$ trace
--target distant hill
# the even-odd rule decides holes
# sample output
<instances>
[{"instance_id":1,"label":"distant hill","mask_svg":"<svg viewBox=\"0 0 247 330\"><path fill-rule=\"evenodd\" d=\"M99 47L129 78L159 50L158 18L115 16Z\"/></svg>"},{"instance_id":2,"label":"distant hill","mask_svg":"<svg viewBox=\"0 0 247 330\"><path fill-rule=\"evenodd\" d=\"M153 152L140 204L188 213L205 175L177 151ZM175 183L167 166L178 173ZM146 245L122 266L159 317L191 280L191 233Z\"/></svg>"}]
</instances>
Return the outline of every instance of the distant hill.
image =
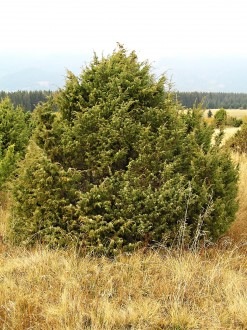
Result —
<instances>
[{"instance_id":1,"label":"distant hill","mask_svg":"<svg viewBox=\"0 0 247 330\"><path fill-rule=\"evenodd\" d=\"M64 85L67 69L77 74L81 71L81 67L86 63L87 56L75 55L60 55L56 54L47 56L33 56L29 54L24 55L18 54L14 54L4 55L0 54L0 91L8 91L10 92L20 90L56 90Z\"/></svg>"},{"instance_id":2,"label":"distant hill","mask_svg":"<svg viewBox=\"0 0 247 330\"><path fill-rule=\"evenodd\" d=\"M183 58L168 58L159 60L155 65L160 72L166 72L168 77L171 77L174 84L175 89L179 91L190 92L194 91L213 92L220 92L247 93L247 62L245 58L232 58L228 57L224 58L192 58L187 57Z\"/></svg>"},{"instance_id":3,"label":"distant hill","mask_svg":"<svg viewBox=\"0 0 247 330\"><path fill-rule=\"evenodd\" d=\"M56 90L64 84L64 78L60 72L45 71L41 69L33 68L28 68L26 69L9 74L0 77L0 90L10 91L25 90Z\"/></svg>"},{"instance_id":4,"label":"distant hill","mask_svg":"<svg viewBox=\"0 0 247 330\"><path fill-rule=\"evenodd\" d=\"M154 68L154 72L158 75L165 72L167 76L174 84L174 89L183 92L201 91L204 92L220 92L247 93L247 62L245 58L219 57L213 57L213 54L211 58L185 57L167 57L154 61L149 59ZM0 90L12 91L21 90L35 90L39 89L54 90L64 85L64 80L67 69L73 72L77 75L81 72L81 68L85 66L89 62L92 57L86 54L79 55L57 54L46 56L41 55L37 56L16 54L10 54L8 55L0 55Z\"/></svg>"}]
</instances>

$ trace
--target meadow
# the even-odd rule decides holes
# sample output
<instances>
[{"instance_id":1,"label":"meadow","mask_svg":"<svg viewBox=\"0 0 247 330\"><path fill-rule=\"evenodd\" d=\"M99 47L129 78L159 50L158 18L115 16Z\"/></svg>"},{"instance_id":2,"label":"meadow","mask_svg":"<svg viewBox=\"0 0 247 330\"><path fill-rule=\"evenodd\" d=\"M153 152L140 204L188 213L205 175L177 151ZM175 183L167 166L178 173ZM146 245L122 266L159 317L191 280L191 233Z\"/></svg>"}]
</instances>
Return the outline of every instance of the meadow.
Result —
<instances>
[{"instance_id":1,"label":"meadow","mask_svg":"<svg viewBox=\"0 0 247 330\"><path fill-rule=\"evenodd\" d=\"M5 330L44 329L74 329L175 329L247 329L247 274L246 243L247 195L245 187L247 180L247 156L233 155L234 161L240 165L239 197L240 207L235 221L227 234L216 244L211 244L207 247L195 250L174 248L170 249L161 246L156 250L152 249L119 256L113 259L91 255L79 256L75 250L50 250L39 245L31 249L9 246L5 239L7 219L9 215L9 202L6 195L1 194L0 232L0 328Z\"/></svg>"},{"instance_id":2,"label":"meadow","mask_svg":"<svg viewBox=\"0 0 247 330\"><path fill-rule=\"evenodd\" d=\"M247 109L226 109L227 115L231 117L234 117L238 119L242 119L244 123L247 122ZM224 135L222 141L223 144L237 132L241 127L237 127L225 126L224 129ZM204 117L206 118L206 122L211 123L213 122L213 117L211 118L207 118L208 109L205 111L204 112ZM220 109L211 109L213 115L214 117L215 113ZM214 135L217 135L220 131L220 129L215 129L215 131Z\"/></svg>"},{"instance_id":3,"label":"meadow","mask_svg":"<svg viewBox=\"0 0 247 330\"><path fill-rule=\"evenodd\" d=\"M224 133L222 141L222 145L223 144L230 138L241 128L239 127L224 127ZM215 129L214 133L214 137L215 136L220 133L220 129Z\"/></svg>"},{"instance_id":4,"label":"meadow","mask_svg":"<svg viewBox=\"0 0 247 330\"><path fill-rule=\"evenodd\" d=\"M226 109L227 114L230 116L243 119L247 119L247 109ZM215 115L215 113L220 109L211 109L213 115ZM208 110L204 113L206 117Z\"/></svg>"},{"instance_id":5,"label":"meadow","mask_svg":"<svg viewBox=\"0 0 247 330\"><path fill-rule=\"evenodd\" d=\"M95 57L91 65L85 69L79 79L69 72L65 88L51 99L37 107L33 116L27 116L19 107L16 111L9 99L4 99L0 105L2 144L0 168L0 184L4 192L0 193L0 329L26 330L127 329L146 330L171 329L247 329L247 281L246 238L247 200L246 190L247 157L232 154L234 162L240 166L239 183L235 166L219 146L211 146L211 133L201 120L201 113L196 111L178 119L177 104L173 97L164 90L165 76L155 81L147 63L139 63L135 52L128 53L121 44L118 49L110 56L100 61ZM239 209L236 220L227 233L224 233L235 216L238 183L239 187Z\"/></svg>"}]
</instances>

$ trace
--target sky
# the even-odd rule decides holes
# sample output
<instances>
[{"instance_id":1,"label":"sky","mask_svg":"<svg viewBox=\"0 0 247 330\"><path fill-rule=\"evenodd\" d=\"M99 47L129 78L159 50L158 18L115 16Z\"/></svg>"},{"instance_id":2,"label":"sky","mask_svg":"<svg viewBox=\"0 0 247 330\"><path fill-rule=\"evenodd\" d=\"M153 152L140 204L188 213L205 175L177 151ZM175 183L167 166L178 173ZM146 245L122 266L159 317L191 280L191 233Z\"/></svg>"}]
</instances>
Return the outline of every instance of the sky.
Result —
<instances>
[{"instance_id":1,"label":"sky","mask_svg":"<svg viewBox=\"0 0 247 330\"><path fill-rule=\"evenodd\" d=\"M197 60L201 58L222 59L232 57L243 59L247 58L247 44L246 40L247 24L246 16L247 4L246 0L103 0L2 0L0 12L0 55L6 59L6 63L2 60L2 71L10 65L7 60L18 59L20 64L23 58L44 59L52 55L69 59L79 55L86 61L91 58L94 51L98 54L110 54L116 47L118 41L129 50L135 50L140 59L147 59L152 63L167 57L192 58ZM62 64L66 68L69 61L64 60Z\"/></svg>"},{"instance_id":2,"label":"sky","mask_svg":"<svg viewBox=\"0 0 247 330\"><path fill-rule=\"evenodd\" d=\"M246 1L235 0L132 0L23 0L2 0L0 15L0 52L14 51L18 53L27 52L43 54L55 53L59 52L88 54L94 51L108 53L114 49L117 41L123 44L129 49L134 49L144 57L150 57L155 59L170 55L221 56L227 55L247 56L247 45L246 38L247 24L246 15L247 5Z\"/></svg>"}]
</instances>

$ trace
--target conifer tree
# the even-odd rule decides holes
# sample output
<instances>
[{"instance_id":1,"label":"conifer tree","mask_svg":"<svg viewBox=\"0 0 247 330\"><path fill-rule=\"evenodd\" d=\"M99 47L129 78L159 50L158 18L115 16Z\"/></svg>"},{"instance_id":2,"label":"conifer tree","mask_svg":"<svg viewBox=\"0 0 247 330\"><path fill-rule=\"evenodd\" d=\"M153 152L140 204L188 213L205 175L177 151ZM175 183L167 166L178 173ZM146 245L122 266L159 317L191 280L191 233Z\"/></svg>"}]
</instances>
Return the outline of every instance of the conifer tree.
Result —
<instances>
[{"instance_id":1,"label":"conifer tree","mask_svg":"<svg viewBox=\"0 0 247 330\"><path fill-rule=\"evenodd\" d=\"M26 146L28 142L29 136L29 130L26 116L22 108L18 107L15 108L9 99L5 97L0 103L0 188L3 188L4 183L7 181L14 170L16 166L17 161L24 156Z\"/></svg>"},{"instance_id":2,"label":"conifer tree","mask_svg":"<svg viewBox=\"0 0 247 330\"><path fill-rule=\"evenodd\" d=\"M216 127L221 127L226 125L227 119L227 113L225 109L223 108L220 109L216 112L214 117L215 121Z\"/></svg>"},{"instance_id":3,"label":"conifer tree","mask_svg":"<svg viewBox=\"0 0 247 330\"><path fill-rule=\"evenodd\" d=\"M180 115L180 106L176 101L164 76L157 80L152 73L148 62L139 62L135 52L128 53L121 45L112 55L100 59L95 55L90 65L84 69L78 78L69 71L65 88L46 103L38 106L34 114L36 127L33 138L40 151L38 159L28 154L20 169L14 192L15 205L12 220L12 233L14 237L21 237L21 241L34 242L36 237L45 242L52 244L57 241L58 231L66 243L71 237L83 247L100 252L115 253L120 250L128 251L137 247L163 241L170 243L176 238L182 221L186 222L185 237L192 238L199 229L215 240L222 234L233 220L236 209L236 188L237 174L226 152L220 150L218 145L211 146L212 130L203 123L200 109L194 109L184 116Z\"/></svg>"}]
</instances>

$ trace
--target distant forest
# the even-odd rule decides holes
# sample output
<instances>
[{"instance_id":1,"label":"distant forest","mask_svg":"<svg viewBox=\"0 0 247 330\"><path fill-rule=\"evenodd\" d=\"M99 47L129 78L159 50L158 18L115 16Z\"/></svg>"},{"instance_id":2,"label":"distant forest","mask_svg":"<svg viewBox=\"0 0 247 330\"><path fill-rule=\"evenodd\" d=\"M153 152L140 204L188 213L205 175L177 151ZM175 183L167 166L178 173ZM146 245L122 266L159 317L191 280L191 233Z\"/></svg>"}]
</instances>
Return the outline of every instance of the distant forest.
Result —
<instances>
[{"instance_id":1,"label":"distant forest","mask_svg":"<svg viewBox=\"0 0 247 330\"><path fill-rule=\"evenodd\" d=\"M247 93L220 93L202 92L177 92L177 99L181 102L183 106L187 108L191 108L195 105L197 105L202 102L204 107L208 109L217 109L221 108L230 109L247 109Z\"/></svg>"},{"instance_id":2,"label":"distant forest","mask_svg":"<svg viewBox=\"0 0 247 330\"><path fill-rule=\"evenodd\" d=\"M25 111L30 111L32 112L38 103L41 102L46 101L47 97L53 92L49 91L24 91L8 92L0 91L0 100L5 99L3 98L9 97L12 102L15 106L22 106Z\"/></svg>"},{"instance_id":3,"label":"distant forest","mask_svg":"<svg viewBox=\"0 0 247 330\"><path fill-rule=\"evenodd\" d=\"M195 105L196 106L202 102L204 107L208 109L217 109L221 108L230 109L247 109L247 93L218 93L196 92L177 92L176 95L177 98L182 104L185 108L191 108ZM8 92L0 91L0 100L8 96L12 102L15 106L19 105L23 107L25 111L33 111L37 104L46 100L53 92L49 91L24 91Z\"/></svg>"}]
</instances>

